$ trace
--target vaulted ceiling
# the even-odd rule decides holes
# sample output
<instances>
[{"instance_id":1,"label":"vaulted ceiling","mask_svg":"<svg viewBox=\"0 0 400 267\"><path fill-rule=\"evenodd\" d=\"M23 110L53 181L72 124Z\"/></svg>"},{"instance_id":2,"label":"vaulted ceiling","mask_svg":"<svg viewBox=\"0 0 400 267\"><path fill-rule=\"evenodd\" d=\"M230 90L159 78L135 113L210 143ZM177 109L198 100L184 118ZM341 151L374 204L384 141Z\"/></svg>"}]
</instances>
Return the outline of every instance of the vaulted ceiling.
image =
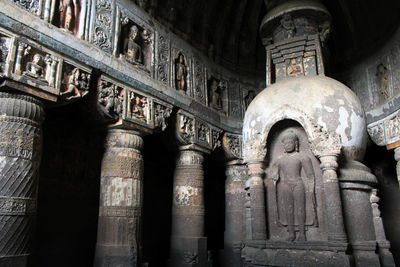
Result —
<instances>
[{"instance_id":1,"label":"vaulted ceiling","mask_svg":"<svg viewBox=\"0 0 400 267\"><path fill-rule=\"evenodd\" d=\"M233 70L251 74L263 75L265 67L265 50L261 43L259 32L260 23L266 12L285 0L147 0L136 0L146 5L146 9L155 17L179 36L186 40L192 45L217 62ZM387 39L399 25L400 17L400 0L321 0L331 13L333 18L333 24L332 37L329 43L334 71L339 71L343 64L347 65L360 59L373 51Z\"/></svg>"}]
</instances>

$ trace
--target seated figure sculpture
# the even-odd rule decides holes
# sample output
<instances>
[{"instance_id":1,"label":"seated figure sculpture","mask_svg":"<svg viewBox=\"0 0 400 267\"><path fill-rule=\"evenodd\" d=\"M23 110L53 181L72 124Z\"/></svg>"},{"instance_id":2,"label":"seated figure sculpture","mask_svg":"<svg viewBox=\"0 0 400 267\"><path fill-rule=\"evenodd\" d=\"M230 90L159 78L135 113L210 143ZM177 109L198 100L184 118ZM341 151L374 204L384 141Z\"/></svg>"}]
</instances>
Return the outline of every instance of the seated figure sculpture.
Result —
<instances>
[{"instance_id":1,"label":"seated figure sculpture","mask_svg":"<svg viewBox=\"0 0 400 267\"><path fill-rule=\"evenodd\" d=\"M287 241L306 241L305 229L306 221L306 194L313 191L315 177L311 160L306 154L299 153L299 138L293 131L289 131L284 134L281 140L282 144L283 144L284 154L272 163L273 170L272 178L277 185L277 189L278 199L277 204L282 211L279 215L279 218L281 225L287 225L287 229L289 234ZM306 181L303 181L301 174L302 168L306 175ZM298 236L296 236L295 226L298 226Z\"/></svg>"},{"instance_id":2,"label":"seated figure sculpture","mask_svg":"<svg viewBox=\"0 0 400 267\"><path fill-rule=\"evenodd\" d=\"M139 31L138 27L134 24L130 29L128 38L126 39L125 39L123 51L124 51L124 55L127 61L134 64L142 63L142 50L140 45L136 42Z\"/></svg>"},{"instance_id":3,"label":"seated figure sculpture","mask_svg":"<svg viewBox=\"0 0 400 267\"><path fill-rule=\"evenodd\" d=\"M32 77L37 78L42 77L43 75L43 67L39 64L41 64L41 60L42 58L39 54L35 54L33 57L33 58L32 62L28 62L26 66L26 74Z\"/></svg>"}]
</instances>

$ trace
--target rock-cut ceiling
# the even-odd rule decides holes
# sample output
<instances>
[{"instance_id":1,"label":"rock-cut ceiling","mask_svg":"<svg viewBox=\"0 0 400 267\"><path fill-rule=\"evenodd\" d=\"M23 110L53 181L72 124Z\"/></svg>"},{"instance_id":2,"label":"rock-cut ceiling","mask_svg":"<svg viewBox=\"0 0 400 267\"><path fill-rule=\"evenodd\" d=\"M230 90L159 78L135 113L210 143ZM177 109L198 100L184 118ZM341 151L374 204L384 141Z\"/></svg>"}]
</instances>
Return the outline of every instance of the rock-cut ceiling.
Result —
<instances>
[{"instance_id":1,"label":"rock-cut ceiling","mask_svg":"<svg viewBox=\"0 0 400 267\"><path fill-rule=\"evenodd\" d=\"M218 63L236 71L250 74L263 75L265 67L265 50L261 43L259 32L260 23L266 12L284 0L140 0L135 1L171 30ZM400 0L320 0L331 12L333 19L332 37L329 42L334 72L340 72L343 66L356 61L377 49L393 32L399 26L400 16Z\"/></svg>"}]
</instances>

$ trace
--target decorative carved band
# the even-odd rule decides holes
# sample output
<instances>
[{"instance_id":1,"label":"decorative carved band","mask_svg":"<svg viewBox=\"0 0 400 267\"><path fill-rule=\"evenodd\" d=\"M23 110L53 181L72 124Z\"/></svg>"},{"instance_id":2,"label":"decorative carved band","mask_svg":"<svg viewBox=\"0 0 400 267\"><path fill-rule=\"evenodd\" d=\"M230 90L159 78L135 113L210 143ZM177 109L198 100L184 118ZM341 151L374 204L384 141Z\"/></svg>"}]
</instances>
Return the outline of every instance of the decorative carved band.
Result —
<instances>
[{"instance_id":1,"label":"decorative carved band","mask_svg":"<svg viewBox=\"0 0 400 267\"><path fill-rule=\"evenodd\" d=\"M179 208L175 209L173 207L172 212L173 215L188 216L203 216L205 215L205 211L204 206L179 206Z\"/></svg>"},{"instance_id":2,"label":"decorative carved band","mask_svg":"<svg viewBox=\"0 0 400 267\"><path fill-rule=\"evenodd\" d=\"M44 110L42 106L41 102L33 97L19 94L14 94L10 93L0 92L0 113L4 116L11 117L15 117L28 119L35 122L40 123L44 120Z\"/></svg>"},{"instance_id":3,"label":"decorative carved band","mask_svg":"<svg viewBox=\"0 0 400 267\"><path fill-rule=\"evenodd\" d=\"M0 196L0 215L11 215L9 216L24 215L35 214L36 212L36 200L34 199L26 198L6 197Z\"/></svg>"},{"instance_id":4,"label":"decorative carved band","mask_svg":"<svg viewBox=\"0 0 400 267\"><path fill-rule=\"evenodd\" d=\"M110 217L132 217L141 216L141 207L106 207L102 206L99 210L99 216Z\"/></svg>"},{"instance_id":5,"label":"decorative carved band","mask_svg":"<svg viewBox=\"0 0 400 267\"><path fill-rule=\"evenodd\" d=\"M198 152L189 150L183 150L185 151L181 151L181 155L179 158L177 162L177 166L194 165L202 165L204 158L202 154Z\"/></svg>"},{"instance_id":6,"label":"decorative carved band","mask_svg":"<svg viewBox=\"0 0 400 267\"><path fill-rule=\"evenodd\" d=\"M132 148L141 151L143 147L144 143L142 137L136 134L131 131L119 129L117 130L110 130L106 140L107 146L108 147L117 148L115 147L128 148Z\"/></svg>"}]
</instances>

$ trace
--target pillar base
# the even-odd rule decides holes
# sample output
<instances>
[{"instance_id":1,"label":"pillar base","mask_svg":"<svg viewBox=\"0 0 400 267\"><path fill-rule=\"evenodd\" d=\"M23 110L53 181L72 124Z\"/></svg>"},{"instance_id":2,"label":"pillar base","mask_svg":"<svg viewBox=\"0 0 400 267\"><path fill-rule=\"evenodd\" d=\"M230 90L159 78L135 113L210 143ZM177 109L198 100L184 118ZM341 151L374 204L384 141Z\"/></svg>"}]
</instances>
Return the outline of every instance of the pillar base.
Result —
<instances>
[{"instance_id":1,"label":"pillar base","mask_svg":"<svg viewBox=\"0 0 400 267\"><path fill-rule=\"evenodd\" d=\"M136 262L137 257L132 257L131 247L127 245L116 246L98 245L96 247L96 256L94 265L95 267L122 266L137 266L137 260Z\"/></svg>"},{"instance_id":2,"label":"pillar base","mask_svg":"<svg viewBox=\"0 0 400 267\"><path fill-rule=\"evenodd\" d=\"M205 267L212 266L212 262L208 259L207 242L207 237L171 237L171 244L173 249L171 252L171 256L170 267L193 267L191 266Z\"/></svg>"}]
</instances>

